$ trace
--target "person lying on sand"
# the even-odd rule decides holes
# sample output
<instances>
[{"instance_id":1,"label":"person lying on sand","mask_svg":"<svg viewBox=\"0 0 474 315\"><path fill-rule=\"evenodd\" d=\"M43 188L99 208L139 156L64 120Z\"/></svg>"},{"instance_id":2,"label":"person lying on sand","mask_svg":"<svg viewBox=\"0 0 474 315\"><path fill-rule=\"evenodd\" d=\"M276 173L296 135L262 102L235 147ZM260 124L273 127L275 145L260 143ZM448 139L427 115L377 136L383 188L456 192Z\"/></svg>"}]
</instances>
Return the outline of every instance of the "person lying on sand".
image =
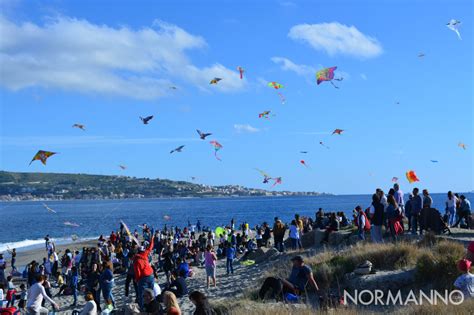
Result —
<instances>
[{"instance_id":1,"label":"person lying on sand","mask_svg":"<svg viewBox=\"0 0 474 315\"><path fill-rule=\"evenodd\" d=\"M270 277L266 278L259 292L259 298L263 300L269 291L272 291L272 298L279 299L284 293L290 293L298 295L305 291L306 286L308 283L313 287L315 291L319 291L319 288L313 276L311 268L305 264L302 256L298 255L291 259L293 265L289 279L284 279L277 277Z\"/></svg>"}]
</instances>

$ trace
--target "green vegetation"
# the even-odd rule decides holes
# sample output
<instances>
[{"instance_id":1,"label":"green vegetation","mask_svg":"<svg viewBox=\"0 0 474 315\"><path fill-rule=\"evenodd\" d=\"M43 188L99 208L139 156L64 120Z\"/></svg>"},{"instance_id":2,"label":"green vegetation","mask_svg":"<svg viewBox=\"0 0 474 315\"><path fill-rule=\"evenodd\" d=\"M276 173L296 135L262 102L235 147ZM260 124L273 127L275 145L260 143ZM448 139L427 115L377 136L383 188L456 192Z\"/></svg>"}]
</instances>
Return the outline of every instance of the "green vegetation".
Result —
<instances>
[{"instance_id":1,"label":"green vegetation","mask_svg":"<svg viewBox=\"0 0 474 315\"><path fill-rule=\"evenodd\" d=\"M173 181L165 179L159 179L139 178L123 176L112 176L77 174L33 173L20 173L0 171L0 200L57 199L102 199L137 198L184 197L242 196L292 195L318 195L318 193L269 192L265 190L248 188L236 185L218 186L211 186L182 181Z\"/></svg>"}]
</instances>

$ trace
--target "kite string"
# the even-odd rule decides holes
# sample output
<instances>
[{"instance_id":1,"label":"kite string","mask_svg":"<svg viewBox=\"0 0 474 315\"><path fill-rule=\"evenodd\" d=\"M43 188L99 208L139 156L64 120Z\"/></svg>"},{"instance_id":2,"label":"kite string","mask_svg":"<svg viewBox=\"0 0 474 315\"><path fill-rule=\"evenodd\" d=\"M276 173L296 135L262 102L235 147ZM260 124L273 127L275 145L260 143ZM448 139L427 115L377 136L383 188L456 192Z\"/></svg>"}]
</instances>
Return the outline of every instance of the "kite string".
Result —
<instances>
[{"instance_id":1,"label":"kite string","mask_svg":"<svg viewBox=\"0 0 474 315\"><path fill-rule=\"evenodd\" d=\"M123 199L117 206L113 208L109 211L107 213L104 217L101 218L101 222L102 221L108 218L112 213L113 212L118 209L118 208L122 206L126 199ZM81 233L84 237L88 237L87 236L86 234L90 232L92 229L92 228L97 226L95 223L94 225L90 225L88 230L84 231L86 232Z\"/></svg>"}]
</instances>

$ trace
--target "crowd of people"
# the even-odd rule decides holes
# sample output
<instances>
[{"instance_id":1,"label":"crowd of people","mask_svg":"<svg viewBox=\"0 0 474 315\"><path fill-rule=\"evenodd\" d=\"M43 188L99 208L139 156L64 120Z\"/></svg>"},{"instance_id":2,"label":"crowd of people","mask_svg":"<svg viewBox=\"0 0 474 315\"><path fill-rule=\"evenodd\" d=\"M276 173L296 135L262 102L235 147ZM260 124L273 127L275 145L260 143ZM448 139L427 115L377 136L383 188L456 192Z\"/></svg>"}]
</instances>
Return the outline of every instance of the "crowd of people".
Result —
<instances>
[{"instance_id":1,"label":"crowd of people","mask_svg":"<svg viewBox=\"0 0 474 315\"><path fill-rule=\"evenodd\" d=\"M72 295L73 302L69 309L77 308L78 296L84 296L86 303L83 308L74 312L80 314L110 313L117 307L113 292L117 276L124 276L124 297L133 297L137 310L152 314L181 314L178 299L189 298L196 306L195 314L213 314L205 295L198 291L188 292L188 279L195 275L193 268L205 268L207 288L217 287L216 268L219 259L225 260L226 275L234 274L234 261L238 257L243 261L253 252L262 247L273 247L284 253L289 245L292 250L302 250L302 236L316 228L325 232L321 243L328 243L330 234L343 228L356 226L360 240L365 240L369 233L372 242L383 242L385 237L395 240L403 233L422 234L427 230L450 233L450 227L462 226L472 228L470 201L464 196L448 192L444 214L432 207L433 200L425 188L420 195L418 187L406 199L398 184L394 184L386 195L382 189L376 190L368 207L356 206L351 219L343 212L326 212L320 207L313 217L296 215L287 225L279 217L274 218L273 227L265 221L252 229L246 221L237 227L234 219L226 226L212 230L202 226L199 220L195 226L190 223L182 229L178 227L156 230L144 224L132 233L124 223L107 237L99 236L97 246L83 248L79 251L66 250L61 254L48 235L45 239L46 256L41 262L31 261L21 275L26 281L17 288L14 284L11 275L5 278L6 261L0 253L0 279L1 293L6 292L7 307L13 306L32 314L47 314L46 301L55 309L62 307L54 299L62 295ZM266 278L258 296L263 297L270 291L291 295L299 294L308 283L317 291L318 287L315 279L301 256L292 258L293 268L289 279ZM12 275L19 274L16 268L16 250L10 251ZM164 278L159 279L160 272Z\"/></svg>"}]
</instances>

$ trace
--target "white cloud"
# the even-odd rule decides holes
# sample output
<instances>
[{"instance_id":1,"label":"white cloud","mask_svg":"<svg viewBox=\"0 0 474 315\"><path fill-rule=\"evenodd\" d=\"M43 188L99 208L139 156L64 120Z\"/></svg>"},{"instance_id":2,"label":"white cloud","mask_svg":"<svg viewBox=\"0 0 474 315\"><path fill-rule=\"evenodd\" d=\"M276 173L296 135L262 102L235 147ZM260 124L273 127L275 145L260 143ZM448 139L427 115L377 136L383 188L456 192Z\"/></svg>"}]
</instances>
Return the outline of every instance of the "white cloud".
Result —
<instances>
[{"instance_id":1,"label":"white cloud","mask_svg":"<svg viewBox=\"0 0 474 315\"><path fill-rule=\"evenodd\" d=\"M206 41L201 37L193 35L178 27L158 20L153 23L153 28L147 27L136 30L125 27L113 27L91 23L85 20L63 17L47 20L44 26L27 22L18 25L0 15L0 55L1 71L0 84L14 91L33 86L91 93L105 94L143 99L155 99L171 93L170 87L176 79L195 85L201 89L207 89L223 91L234 91L244 87L246 80L240 80L236 71L231 70L218 63L201 68L194 66L187 55L187 50L206 48ZM214 77L224 78L216 85L209 87L209 81Z\"/></svg>"},{"instance_id":2,"label":"white cloud","mask_svg":"<svg viewBox=\"0 0 474 315\"><path fill-rule=\"evenodd\" d=\"M316 50L323 50L331 56L339 54L349 55L357 57L368 58L375 57L381 54L383 50L379 42L374 38L361 33L355 26L348 26L335 22L330 23L310 24L301 24L293 26L290 30L288 36L294 40L306 42Z\"/></svg>"},{"instance_id":3,"label":"white cloud","mask_svg":"<svg viewBox=\"0 0 474 315\"><path fill-rule=\"evenodd\" d=\"M271 60L275 63L280 65L282 70L288 71L292 71L299 75L304 76L310 75L315 73L316 69L310 66L305 65L301 64L296 64L287 58L281 57L272 57Z\"/></svg>"},{"instance_id":4,"label":"white cloud","mask_svg":"<svg viewBox=\"0 0 474 315\"><path fill-rule=\"evenodd\" d=\"M363 73L361 73L360 76L363 80L367 80L367 76Z\"/></svg>"},{"instance_id":5,"label":"white cloud","mask_svg":"<svg viewBox=\"0 0 474 315\"><path fill-rule=\"evenodd\" d=\"M251 133L255 133L260 131L259 129L252 126L248 124L234 124L234 129L235 129L237 133L245 133L243 132Z\"/></svg>"}]
</instances>

